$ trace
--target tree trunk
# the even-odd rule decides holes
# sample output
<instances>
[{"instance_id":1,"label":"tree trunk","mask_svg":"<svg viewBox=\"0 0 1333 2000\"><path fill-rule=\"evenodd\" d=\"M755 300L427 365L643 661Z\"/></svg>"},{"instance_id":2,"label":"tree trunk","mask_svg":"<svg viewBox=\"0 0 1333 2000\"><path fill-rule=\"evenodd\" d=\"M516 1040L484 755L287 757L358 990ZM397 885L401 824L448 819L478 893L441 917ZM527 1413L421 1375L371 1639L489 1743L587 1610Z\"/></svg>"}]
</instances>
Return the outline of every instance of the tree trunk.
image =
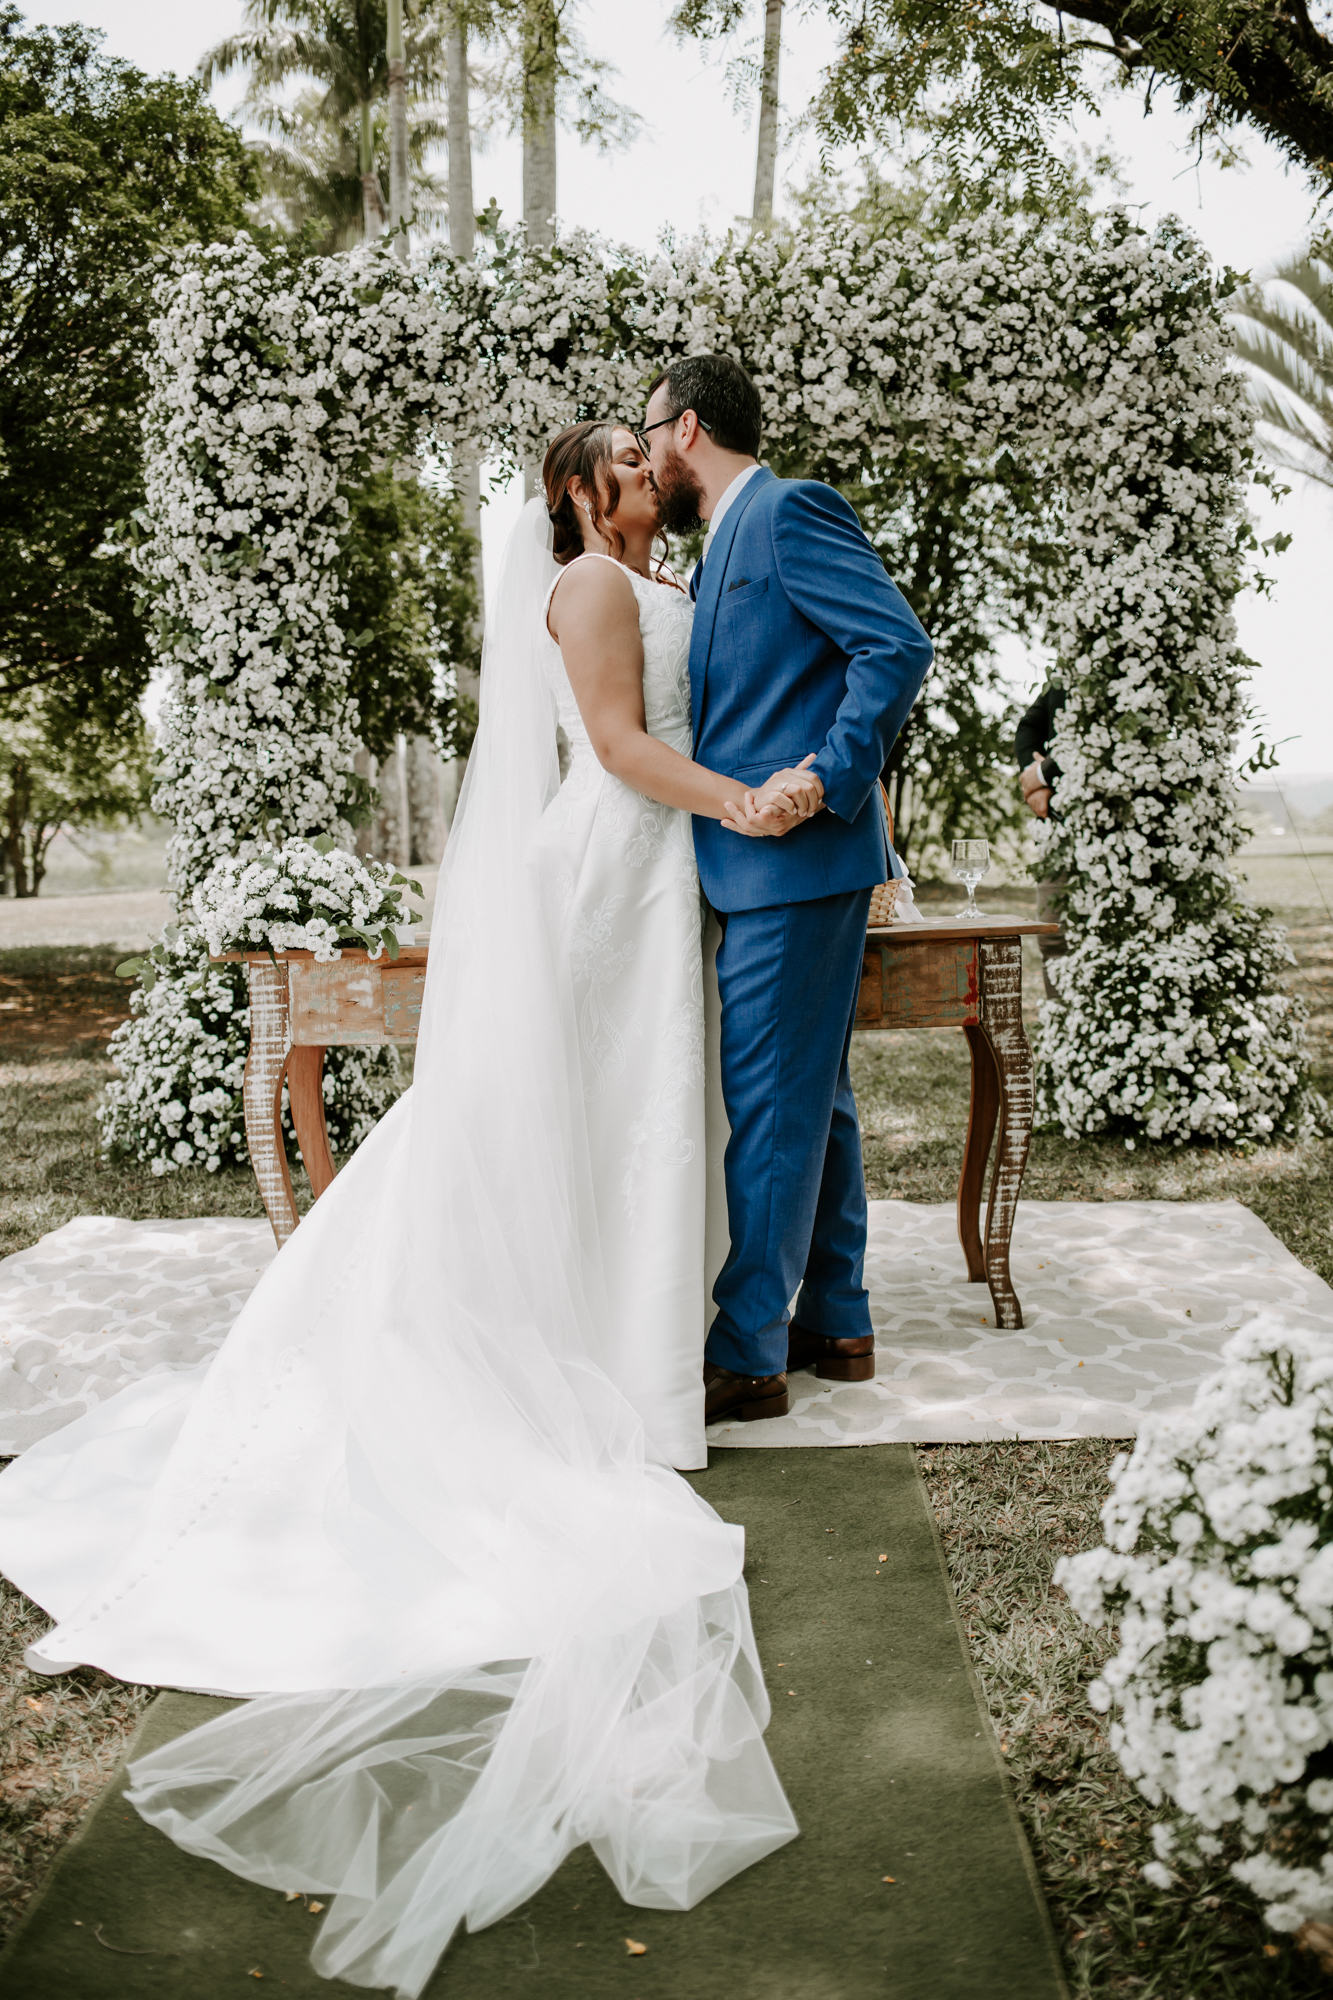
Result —
<instances>
[{"instance_id":1,"label":"tree trunk","mask_svg":"<svg viewBox=\"0 0 1333 2000\"><path fill-rule=\"evenodd\" d=\"M408 767L408 738L400 732L397 737L394 757L396 784L396 814L398 830L396 864L401 871L411 869L413 844L411 800Z\"/></svg>"},{"instance_id":2,"label":"tree trunk","mask_svg":"<svg viewBox=\"0 0 1333 2000\"><path fill-rule=\"evenodd\" d=\"M447 49L448 93L448 188L450 248L458 258L471 260L475 252L475 204L472 172L467 25L463 11L456 9L449 15ZM480 459L470 447L455 447L452 456L452 480L461 505L463 524L474 538L473 568L477 607L477 635L479 639L484 618L484 579L481 548ZM476 702L479 697L479 676L469 667L457 671L459 690Z\"/></svg>"},{"instance_id":3,"label":"tree trunk","mask_svg":"<svg viewBox=\"0 0 1333 2000\"><path fill-rule=\"evenodd\" d=\"M449 13L447 35L448 210L450 248L458 258L470 261L475 251L475 202L473 188L468 61L468 39L466 17L457 8Z\"/></svg>"},{"instance_id":4,"label":"tree trunk","mask_svg":"<svg viewBox=\"0 0 1333 2000\"><path fill-rule=\"evenodd\" d=\"M61 821L50 823L34 823L31 828L30 837L31 872L31 895L35 897L39 894L41 884L46 872L46 854L61 826Z\"/></svg>"},{"instance_id":5,"label":"tree trunk","mask_svg":"<svg viewBox=\"0 0 1333 2000\"><path fill-rule=\"evenodd\" d=\"M766 225L772 223L778 145L779 69L783 0L766 0L755 184L753 201L752 220L755 225Z\"/></svg>"},{"instance_id":6,"label":"tree trunk","mask_svg":"<svg viewBox=\"0 0 1333 2000\"><path fill-rule=\"evenodd\" d=\"M548 249L554 241L554 219L557 207L556 88L558 69L558 18L554 0L526 0L523 21L523 158L522 181L523 217L530 243Z\"/></svg>"},{"instance_id":7,"label":"tree trunk","mask_svg":"<svg viewBox=\"0 0 1333 2000\"><path fill-rule=\"evenodd\" d=\"M30 886L25 852L24 833L31 797L31 781L27 765L22 758L15 757L9 772L9 791L6 806L5 847L9 870L12 875L15 898L27 898L34 892Z\"/></svg>"},{"instance_id":8,"label":"tree trunk","mask_svg":"<svg viewBox=\"0 0 1333 2000\"><path fill-rule=\"evenodd\" d=\"M374 167L371 115L369 102L362 104L360 112L360 171L363 199L363 234L367 242L375 240L380 234L386 219L386 212L377 174Z\"/></svg>"},{"instance_id":9,"label":"tree trunk","mask_svg":"<svg viewBox=\"0 0 1333 2000\"><path fill-rule=\"evenodd\" d=\"M558 18L555 0L525 0L523 23L523 159L522 182L523 214L529 245L549 249L555 240L555 217L557 206L557 160L556 87L558 72ZM541 460L526 459L524 469L525 498L541 492Z\"/></svg>"},{"instance_id":10,"label":"tree trunk","mask_svg":"<svg viewBox=\"0 0 1333 2000\"><path fill-rule=\"evenodd\" d=\"M387 0L388 101L390 146L390 191L389 208L391 225L403 227L395 240L395 254L405 263L409 250L406 226L412 216L409 174L405 55L402 26L402 0Z\"/></svg>"}]
</instances>

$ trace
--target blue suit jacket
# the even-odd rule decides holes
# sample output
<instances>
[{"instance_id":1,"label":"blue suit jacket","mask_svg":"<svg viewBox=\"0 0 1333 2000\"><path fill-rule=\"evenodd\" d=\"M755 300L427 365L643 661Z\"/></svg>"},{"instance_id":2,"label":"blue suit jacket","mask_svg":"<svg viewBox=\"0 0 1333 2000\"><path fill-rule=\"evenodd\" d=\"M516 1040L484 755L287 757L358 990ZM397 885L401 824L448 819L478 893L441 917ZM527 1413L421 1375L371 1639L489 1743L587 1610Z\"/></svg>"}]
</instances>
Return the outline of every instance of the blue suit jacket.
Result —
<instances>
[{"instance_id":1,"label":"blue suit jacket","mask_svg":"<svg viewBox=\"0 0 1333 2000\"><path fill-rule=\"evenodd\" d=\"M783 481L761 468L728 508L698 580L690 666L695 760L751 788L812 752L828 808L781 838L750 839L726 830L717 819L694 816L695 846L701 880L712 907L727 912L801 902L875 885L888 878L890 866L878 779L933 659L931 643L864 533L851 507L831 487L812 481Z\"/></svg>"}]
</instances>

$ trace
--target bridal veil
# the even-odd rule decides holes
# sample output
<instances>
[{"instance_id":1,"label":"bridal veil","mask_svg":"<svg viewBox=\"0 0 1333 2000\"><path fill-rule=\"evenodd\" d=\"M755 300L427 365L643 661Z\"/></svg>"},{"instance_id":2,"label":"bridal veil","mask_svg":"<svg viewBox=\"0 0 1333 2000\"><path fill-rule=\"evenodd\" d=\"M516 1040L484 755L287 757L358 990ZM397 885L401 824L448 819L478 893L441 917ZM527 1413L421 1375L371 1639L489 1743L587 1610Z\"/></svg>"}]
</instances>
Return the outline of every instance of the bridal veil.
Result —
<instances>
[{"instance_id":1,"label":"bridal veil","mask_svg":"<svg viewBox=\"0 0 1333 2000\"><path fill-rule=\"evenodd\" d=\"M531 501L510 541L486 644L481 719L437 897L414 1083L303 1222L263 1279L211 1367L148 1378L33 1450L0 1481L0 1565L57 1617L49 1659L91 1661L125 1677L253 1695L239 1708L133 1764L131 1803L178 1844L260 1884L332 1897L314 1955L322 1974L416 1996L459 1923L477 1930L525 1901L575 1846L589 1841L627 1902L684 1910L797 1830L761 1737L770 1714L742 1580L743 1539L670 1470L648 1463L636 1414L594 1362L604 1313L570 980L554 939L551 897L532 861L535 830L558 785L553 696L541 666L542 602L554 572L544 506Z\"/></svg>"}]
</instances>

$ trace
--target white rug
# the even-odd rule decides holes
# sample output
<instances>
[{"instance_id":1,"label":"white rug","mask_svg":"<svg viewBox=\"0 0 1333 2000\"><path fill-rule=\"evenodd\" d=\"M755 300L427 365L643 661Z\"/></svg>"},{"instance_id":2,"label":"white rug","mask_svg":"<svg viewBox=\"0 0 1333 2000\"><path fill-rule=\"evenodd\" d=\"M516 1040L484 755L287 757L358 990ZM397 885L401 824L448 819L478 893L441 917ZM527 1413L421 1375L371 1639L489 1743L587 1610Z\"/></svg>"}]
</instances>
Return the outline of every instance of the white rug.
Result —
<instances>
[{"instance_id":1,"label":"white rug","mask_svg":"<svg viewBox=\"0 0 1333 2000\"><path fill-rule=\"evenodd\" d=\"M267 1220L233 1219L137 1222L85 1215L41 1238L35 1246L0 1261L0 1455L17 1454L137 1378L165 1364L193 1364L211 1354L221 1342L276 1249Z\"/></svg>"},{"instance_id":2,"label":"white rug","mask_svg":"<svg viewBox=\"0 0 1333 2000\"><path fill-rule=\"evenodd\" d=\"M868 1384L827 1386L807 1372L794 1376L791 1416L757 1425L723 1424L709 1432L713 1442L752 1447L1134 1435L1143 1413L1185 1406L1231 1332L1265 1305L1333 1338L1333 1291L1295 1259L1251 1212L1238 1203L1021 1203L1014 1237L1013 1274L1028 1324L1020 1333L997 1333L988 1290L967 1283L951 1205L872 1203L868 1276L877 1335L877 1377ZM216 1349L274 1251L267 1221L232 1219L145 1223L90 1216L77 1219L0 1264L0 1455L20 1452L130 1381L162 1365L195 1363Z\"/></svg>"},{"instance_id":3,"label":"white rug","mask_svg":"<svg viewBox=\"0 0 1333 2000\"><path fill-rule=\"evenodd\" d=\"M792 1412L785 1419L714 1425L709 1441L730 1446L851 1445L885 1441L956 1442L1009 1438L1133 1437L1144 1414L1187 1407L1232 1332L1265 1307L1333 1339L1333 1290L1297 1260L1256 1216L1239 1202L1020 1202L1011 1247L1011 1272L1027 1323L1020 1333L997 1332L988 1288L968 1283L951 1204L871 1203L867 1280L877 1339L877 1377L864 1385L825 1385L809 1370L791 1376Z\"/></svg>"}]
</instances>

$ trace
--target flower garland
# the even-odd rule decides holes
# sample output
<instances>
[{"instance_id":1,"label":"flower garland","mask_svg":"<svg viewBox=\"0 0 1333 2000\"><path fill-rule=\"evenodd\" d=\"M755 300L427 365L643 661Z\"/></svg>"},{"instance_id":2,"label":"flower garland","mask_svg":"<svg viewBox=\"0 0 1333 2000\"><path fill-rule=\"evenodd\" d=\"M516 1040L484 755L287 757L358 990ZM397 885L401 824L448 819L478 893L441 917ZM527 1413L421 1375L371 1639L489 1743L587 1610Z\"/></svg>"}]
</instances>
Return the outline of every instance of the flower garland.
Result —
<instances>
[{"instance_id":1,"label":"flower garland","mask_svg":"<svg viewBox=\"0 0 1333 2000\"><path fill-rule=\"evenodd\" d=\"M406 270L385 249L303 261L246 240L187 254L161 281L142 537L135 553L169 683L155 810L173 820L171 879L183 908L220 853L243 859L294 834L348 843L357 719L349 698L334 559L346 506L339 485L430 440L445 450L466 443L513 467L575 416L641 408L644 381L672 355L716 349L738 355L764 397L766 454L776 470L843 480L951 454L1047 491L1067 564L1046 616L1070 698L1055 747L1063 772L1041 871L1066 877L1070 954L1040 1037L1042 1105L1067 1132L1251 1142L1308 1125L1298 1008L1277 990L1282 941L1241 903L1229 868L1240 839L1230 787L1243 677L1230 610L1249 536L1240 503L1251 460L1251 421L1198 245L1173 225L1148 235L1118 216L1080 234L996 215L959 221L942 236L873 237L860 225L829 223L717 245L700 239L638 258L574 233L543 253L504 237L473 266L439 252ZM132 1072L141 1043L129 1034L117 1053Z\"/></svg>"},{"instance_id":2,"label":"flower garland","mask_svg":"<svg viewBox=\"0 0 1333 2000\"><path fill-rule=\"evenodd\" d=\"M1057 1563L1054 1577L1081 1616L1094 1625L1118 1622L1120 1648L1089 1692L1096 1708L1118 1708L1110 1739L1126 1771L1155 1806L1170 1800L1176 1813L1153 1829L1158 1858L1144 1872L1157 1887L1169 1887L1173 1871L1240 1850L1231 1868L1263 1901L1269 1923L1282 1931L1333 1918L1333 1354L1326 1338L1261 1319L1241 1331L1224 1349L1222 1370L1199 1390L1191 1411L1146 1427L1130 1456L1115 1461L1112 1494L1102 1512L1107 1544Z\"/></svg>"}]
</instances>

